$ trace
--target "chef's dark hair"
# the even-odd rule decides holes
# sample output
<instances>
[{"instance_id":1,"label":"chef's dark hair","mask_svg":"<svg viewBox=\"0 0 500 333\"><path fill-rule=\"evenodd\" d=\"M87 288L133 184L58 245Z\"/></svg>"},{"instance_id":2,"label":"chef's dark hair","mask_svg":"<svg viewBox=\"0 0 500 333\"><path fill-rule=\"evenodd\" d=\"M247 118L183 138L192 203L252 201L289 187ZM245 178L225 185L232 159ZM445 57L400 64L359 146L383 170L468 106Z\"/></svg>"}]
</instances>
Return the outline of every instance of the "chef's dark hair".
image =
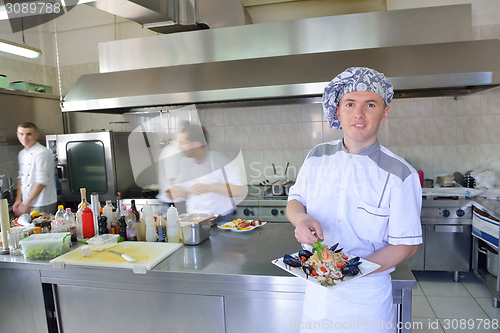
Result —
<instances>
[{"instance_id":1,"label":"chef's dark hair","mask_svg":"<svg viewBox=\"0 0 500 333\"><path fill-rule=\"evenodd\" d=\"M202 126L198 125L191 124L186 126L182 129L181 133L185 133L189 134L187 139L192 142L199 142L203 145L206 145L208 141L208 137L207 136L206 131Z\"/></svg>"}]
</instances>

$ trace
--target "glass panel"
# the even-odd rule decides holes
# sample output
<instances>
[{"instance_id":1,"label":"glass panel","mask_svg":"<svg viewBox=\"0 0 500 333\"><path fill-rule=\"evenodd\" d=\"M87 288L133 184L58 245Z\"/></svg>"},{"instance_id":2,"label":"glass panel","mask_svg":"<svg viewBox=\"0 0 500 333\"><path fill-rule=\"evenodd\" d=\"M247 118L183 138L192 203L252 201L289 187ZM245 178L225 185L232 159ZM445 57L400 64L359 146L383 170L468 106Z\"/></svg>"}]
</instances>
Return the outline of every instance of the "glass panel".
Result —
<instances>
[{"instance_id":1,"label":"glass panel","mask_svg":"<svg viewBox=\"0 0 500 333\"><path fill-rule=\"evenodd\" d=\"M70 189L72 193L79 194L82 187L86 188L87 193L94 193L103 194L107 192L107 182L105 164L105 159L104 144L100 141L81 141L77 142L69 142L66 147L67 151L67 164L69 175Z\"/></svg>"}]
</instances>

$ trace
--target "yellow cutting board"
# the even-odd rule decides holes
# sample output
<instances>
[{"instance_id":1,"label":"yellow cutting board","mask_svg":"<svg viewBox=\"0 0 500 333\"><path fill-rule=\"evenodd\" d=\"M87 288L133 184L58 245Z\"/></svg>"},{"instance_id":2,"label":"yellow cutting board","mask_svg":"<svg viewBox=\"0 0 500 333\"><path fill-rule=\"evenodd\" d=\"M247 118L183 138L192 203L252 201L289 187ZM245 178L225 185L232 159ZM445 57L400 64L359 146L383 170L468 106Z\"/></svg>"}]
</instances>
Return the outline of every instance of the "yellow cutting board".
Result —
<instances>
[{"instance_id":1,"label":"yellow cutting board","mask_svg":"<svg viewBox=\"0 0 500 333\"><path fill-rule=\"evenodd\" d=\"M144 274L164 259L181 247L180 243L137 242L136 242L127 241L118 243L116 246L100 252L90 250L90 256L84 257L82 255L81 248L75 249L50 261L53 267L58 268L64 268L65 265L118 268L133 269L134 273L139 273ZM131 263L127 261L120 256L116 254L108 252L110 250L126 253L137 261Z\"/></svg>"}]
</instances>

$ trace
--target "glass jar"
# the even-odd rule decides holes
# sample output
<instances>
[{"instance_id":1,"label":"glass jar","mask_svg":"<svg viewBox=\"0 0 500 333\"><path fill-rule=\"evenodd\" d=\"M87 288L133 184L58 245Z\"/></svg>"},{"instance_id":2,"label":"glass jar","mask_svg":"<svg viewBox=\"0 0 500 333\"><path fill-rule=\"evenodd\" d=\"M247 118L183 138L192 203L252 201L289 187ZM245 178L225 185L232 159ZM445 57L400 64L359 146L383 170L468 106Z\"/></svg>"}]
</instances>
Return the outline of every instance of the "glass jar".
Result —
<instances>
[{"instance_id":1,"label":"glass jar","mask_svg":"<svg viewBox=\"0 0 500 333\"><path fill-rule=\"evenodd\" d=\"M8 233L8 239L9 249L10 255L22 255L22 249L20 244L20 240L24 238L25 234L22 228L11 228L11 229Z\"/></svg>"}]
</instances>

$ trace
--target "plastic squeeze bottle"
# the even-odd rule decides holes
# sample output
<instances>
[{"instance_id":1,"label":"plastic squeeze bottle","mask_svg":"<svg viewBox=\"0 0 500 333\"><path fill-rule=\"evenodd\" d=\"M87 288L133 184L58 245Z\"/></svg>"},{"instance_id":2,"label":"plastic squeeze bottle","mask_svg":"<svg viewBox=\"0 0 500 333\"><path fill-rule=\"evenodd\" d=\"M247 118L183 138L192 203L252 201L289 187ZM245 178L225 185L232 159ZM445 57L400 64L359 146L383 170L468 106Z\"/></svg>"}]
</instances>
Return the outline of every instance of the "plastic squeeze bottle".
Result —
<instances>
[{"instance_id":1,"label":"plastic squeeze bottle","mask_svg":"<svg viewBox=\"0 0 500 333\"><path fill-rule=\"evenodd\" d=\"M156 224L155 220L153 216L149 216L145 218L146 228L146 241L149 242L155 242L157 241Z\"/></svg>"},{"instance_id":2,"label":"plastic squeeze bottle","mask_svg":"<svg viewBox=\"0 0 500 333\"><path fill-rule=\"evenodd\" d=\"M70 229L71 235L72 240L75 240L77 235L76 234L76 224L75 215L72 213L71 208L66 208L66 212L65 213L64 218Z\"/></svg>"},{"instance_id":3,"label":"plastic squeeze bottle","mask_svg":"<svg viewBox=\"0 0 500 333\"><path fill-rule=\"evenodd\" d=\"M81 217L82 219L82 224L83 238L90 238L94 236L95 234L93 215L92 210L88 207L85 206L82 211Z\"/></svg>"},{"instance_id":4,"label":"plastic squeeze bottle","mask_svg":"<svg viewBox=\"0 0 500 333\"><path fill-rule=\"evenodd\" d=\"M69 226L66 225L65 214L66 213L64 209L63 205L59 205L53 221L52 224L51 232L64 232L69 231Z\"/></svg>"},{"instance_id":5,"label":"plastic squeeze bottle","mask_svg":"<svg viewBox=\"0 0 500 333\"><path fill-rule=\"evenodd\" d=\"M176 208L172 206L171 205L167 211L167 234L168 242L171 243L179 243L179 235L178 216L178 212Z\"/></svg>"},{"instance_id":6,"label":"plastic squeeze bottle","mask_svg":"<svg viewBox=\"0 0 500 333\"><path fill-rule=\"evenodd\" d=\"M107 203L103 209L103 214L101 214L107 218L107 225L108 233L111 233L111 224L114 219L113 218L113 208L111 200L109 200L105 202Z\"/></svg>"}]
</instances>

